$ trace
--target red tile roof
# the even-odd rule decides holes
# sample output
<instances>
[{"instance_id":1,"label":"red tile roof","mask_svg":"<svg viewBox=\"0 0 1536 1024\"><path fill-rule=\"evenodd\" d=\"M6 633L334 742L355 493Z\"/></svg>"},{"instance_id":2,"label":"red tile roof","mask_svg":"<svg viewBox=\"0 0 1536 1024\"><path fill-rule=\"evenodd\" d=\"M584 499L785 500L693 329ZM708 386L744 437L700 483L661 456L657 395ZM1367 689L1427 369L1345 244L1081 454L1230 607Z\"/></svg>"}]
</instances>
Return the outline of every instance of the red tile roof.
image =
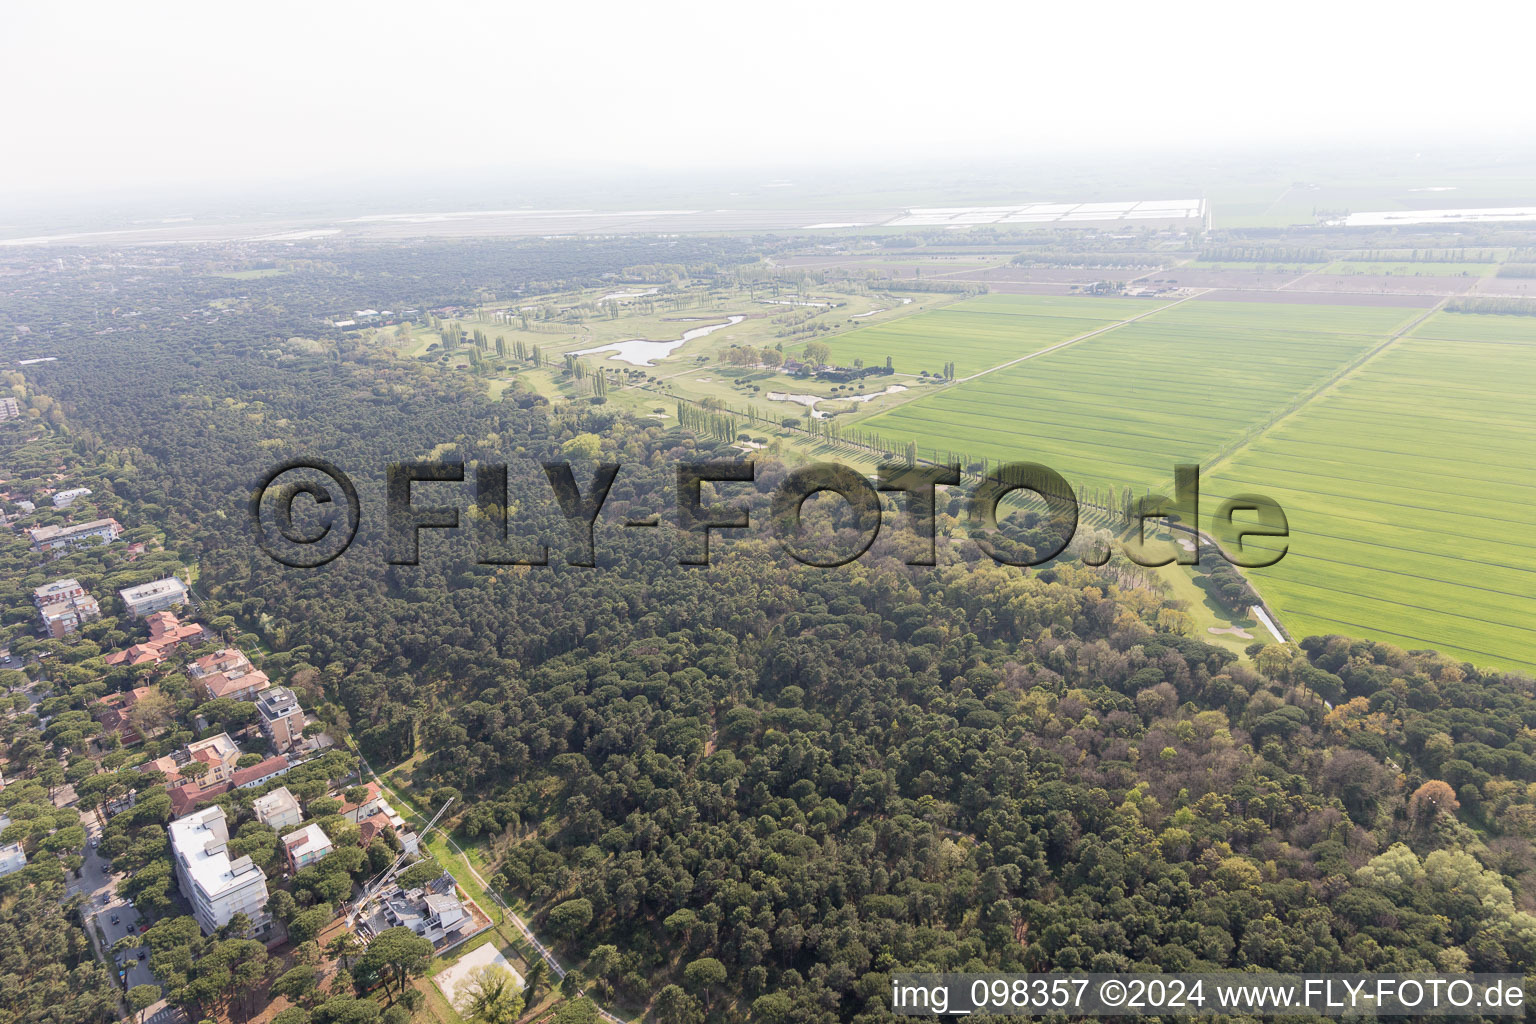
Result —
<instances>
[{"instance_id":1,"label":"red tile roof","mask_svg":"<svg viewBox=\"0 0 1536 1024\"><path fill-rule=\"evenodd\" d=\"M212 698L224 697L234 693L265 690L270 686L270 679L265 673L255 668L241 675L233 678L221 672L206 675L197 680L198 684L204 688Z\"/></svg>"},{"instance_id":2,"label":"red tile roof","mask_svg":"<svg viewBox=\"0 0 1536 1024\"><path fill-rule=\"evenodd\" d=\"M171 649L184 642L192 642L201 638L205 631L201 625L196 623L182 624L174 613L162 611L145 616L151 635L149 640L107 656L106 663L110 665L126 664L132 666L147 663L160 663Z\"/></svg>"},{"instance_id":3,"label":"red tile roof","mask_svg":"<svg viewBox=\"0 0 1536 1024\"><path fill-rule=\"evenodd\" d=\"M142 738L129 722L129 710L150 691L148 687L138 687L128 691L120 691L104 695L99 702L107 709L96 714L97 721L101 723L105 731L117 733L123 745L133 745L141 742Z\"/></svg>"},{"instance_id":4,"label":"red tile roof","mask_svg":"<svg viewBox=\"0 0 1536 1024\"><path fill-rule=\"evenodd\" d=\"M344 802L338 813L346 814L377 799L381 796L381 789L377 782L370 781L365 784L367 796L359 803Z\"/></svg>"},{"instance_id":5,"label":"red tile roof","mask_svg":"<svg viewBox=\"0 0 1536 1024\"><path fill-rule=\"evenodd\" d=\"M230 791L231 783L225 782L204 788L193 785L182 786L170 791L170 795L173 815L179 817L191 812L198 806Z\"/></svg>"},{"instance_id":6,"label":"red tile roof","mask_svg":"<svg viewBox=\"0 0 1536 1024\"><path fill-rule=\"evenodd\" d=\"M290 767L286 758L281 756L273 756L255 765L235 771L230 780L234 787L238 788L267 776L278 774L285 771Z\"/></svg>"},{"instance_id":7,"label":"red tile roof","mask_svg":"<svg viewBox=\"0 0 1536 1024\"><path fill-rule=\"evenodd\" d=\"M386 831L391 831L393 827L388 816L382 812L378 812L359 823L360 829L360 845L366 848L370 845L374 838Z\"/></svg>"}]
</instances>

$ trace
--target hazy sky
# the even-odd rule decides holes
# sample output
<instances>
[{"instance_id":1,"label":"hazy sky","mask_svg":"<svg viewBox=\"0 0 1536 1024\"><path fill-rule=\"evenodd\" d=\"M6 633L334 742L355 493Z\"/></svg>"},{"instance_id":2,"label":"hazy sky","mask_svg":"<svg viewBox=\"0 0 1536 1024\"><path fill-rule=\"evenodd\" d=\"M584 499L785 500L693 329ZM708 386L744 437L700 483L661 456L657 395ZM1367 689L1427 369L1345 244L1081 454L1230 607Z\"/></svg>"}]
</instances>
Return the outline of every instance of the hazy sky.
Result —
<instances>
[{"instance_id":1,"label":"hazy sky","mask_svg":"<svg viewBox=\"0 0 1536 1024\"><path fill-rule=\"evenodd\" d=\"M1288 142L1442 141L1444 137L1529 140L1536 117L1527 86L1533 5L1301 3L1132 4L804 3L450 3L126 3L8 3L0 11L0 72L9 156L0 163L0 189L10 193L197 182L203 185L420 171L443 162L545 169L599 162L656 166L835 161Z\"/></svg>"}]
</instances>

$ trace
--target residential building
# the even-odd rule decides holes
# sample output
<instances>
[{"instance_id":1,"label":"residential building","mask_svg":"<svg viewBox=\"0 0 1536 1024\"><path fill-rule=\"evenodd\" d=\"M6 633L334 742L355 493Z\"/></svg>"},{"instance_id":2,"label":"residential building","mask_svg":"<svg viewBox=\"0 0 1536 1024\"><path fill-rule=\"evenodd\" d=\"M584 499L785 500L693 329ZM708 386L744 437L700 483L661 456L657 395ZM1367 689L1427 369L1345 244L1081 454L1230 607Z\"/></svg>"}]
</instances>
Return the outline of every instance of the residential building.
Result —
<instances>
[{"instance_id":1,"label":"residential building","mask_svg":"<svg viewBox=\"0 0 1536 1024\"><path fill-rule=\"evenodd\" d=\"M138 687L127 691L121 691L107 694L98 701L102 708L96 715L96 720L102 724L104 733L116 733L122 746L131 746L139 743L146 738L152 738L165 732L166 727L162 726L151 731L150 737L143 737L130 720L132 708L150 692L148 687Z\"/></svg>"},{"instance_id":2,"label":"residential building","mask_svg":"<svg viewBox=\"0 0 1536 1024\"><path fill-rule=\"evenodd\" d=\"M268 688L271 684L266 674L255 668L244 653L235 648L226 648L197 659L188 668L188 672L198 690L209 699L224 697L243 700L253 700L259 692Z\"/></svg>"},{"instance_id":3,"label":"residential building","mask_svg":"<svg viewBox=\"0 0 1536 1024\"><path fill-rule=\"evenodd\" d=\"M89 496L93 493L90 488L80 487L54 493L50 499L56 508L64 508L68 507L81 497Z\"/></svg>"},{"instance_id":4,"label":"residential building","mask_svg":"<svg viewBox=\"0 0 1536 1024\"><path fill-rule=\"evenodd\" d=\"M317 862L334 850L334 844L318 824L312 822L301 829L283 837L285 855L292 870L297 871L310 864Z\"/></svg>"},{"instance_id":5,"label":"residential building","mask_svg":"<svg viewBox=\"0 0 1536 1024\"><path fill-rule=\"evenodd\" d=\"M174 613L166 611L150 613L145 619L150 632L150 639L109 655L104 659L108 665L123 665L134 666L147 663L159 664L177 646L183 643L194 645L201 643L207 634L205 628L196 623L181 623Z\"/></svg>"},{"instance_id":6,"label":"residential building","mask_svg":"<svg viewBox=\"0 0 1536 1024\"><path fill-rule=\"evenodd\" d=\"M278 752L286 752L300 741L306 721L304 712L292 690L285 687L273 687L261 693L256 700L260 728Z\"/></svg>"},{"instance_id":7,"label":"residential building","mask_svg":"<svg viewBox=\"0 0 1536 1024\"><path fill-rule=\"evenodd\" d=\"M252 804L253 811L261 823L279 831L299 824L302 819L302 813L298 801L284 785L255 799Z\"/></svg>"},{"instance_id":8,"label":"residential building","mask_svg":"<svg viewBox=\"0 0 1536 1024\"><path fill-rule=\"evenodd\" d=\"M16 398L12 397L0 398L0 421L8 420L18 418L21 414L19 404Z\"/></svg>"},{"instance_id":9,"label":"residential building","mask_svg":"<svg viewBox=\"0 0 1536 1024\"><path fill-rule=\"evenodd\" d=\"M33 592L34 605L40 609L47 605L88 596L87 592L76 578L62 578L36 587Z\"/></svg>"},{"instance_id":10,"label":"residential building","mask_svg":"<svg viewBox=\"0 0 1536 1024\"><path fill-rule=\"evenodd\" d=\"M400 814L390 805L376 782L368 782L365 787L368 791L364 799L356 803L344 801L338 813L360 827L359 843L366 849L378 835L387 830L395 833L405 851L414 855L419 848L419 840Z\"/></svg>"},{"instance_id":11,"label":"residential building","mask_svg":"<svg viewBox=\"0 0 1536 1024\"><path fill-rule=\"evenodd\" d=\"M231 785L236 789L254 788L289 771L292 766L286 757L277 755L249 767L236 770L230 778Z\"/></svg>"},{"instance_id":12,"label":"residential building","mask_svg":"<svg viewBox=\"0 0 1536 1024\"><path fill-rule=\"evenodd\" d=\"M190 743L186 748L191 760L208 764L209 769L199 781L203 786L228 781L234 772L241 752L231 737L226 733L220 733L214 736Z\"/></svg>"},{"instance_id":13,"label":"residential building","mask_svg":"<svg viewBox=\"0 0 1536 1024\"><path fill-rule=\"evenodd\" d=\"M252 921L254 934L262 934L271 927L265 909L268 898L265 873L246 856L231 858L227 847L228 829L223 809L214 806L172 821L169 830L178 883L203 931L212 934L229 923L234 914L243 913Z\"/></svg>"},{"instance_id":14,"label":"residential building","mask_svg":"<svg viewBox=\"0 0 1536 1024\"><path fill-rule=\"evenodd\" d=\"M481 915L477 917L459 894L451 876L446 874L423 888L403 891L397 885L379 895L375 911L363 921L364 935L369 939L392 927L406 927L433 943L435 951L440 952L463 941L491 923Z\"/></svg>"},{"instance_id":15,"label":"residential building","mask_svg":"<svg viewBox=\"0 0 1536 1024\"><path fill-rule=\"evenodd\" d=\"M354 803L344 800L338 812L350 822L359 824L364 820L382 812L396 828L404 824L403 819L386 800L378 783L371 781L363 785L368 794L360 802Z\"/></svg>"},{"instance_id":16,"label":"residential building","mask_svg":"<svg viewBox=\"0 0 1536 1024\"><path fill-rule=\"evenodd\" d=\"M147 770L156 770L165 774L165 786L173 791L181 788L208 789L231 781L241 752L231 737L225 732L192 743L182 750L155 759L142 766ZM207 769L199 775L187 772L187 766L195 762L208 765Z\"/></svg>"},{"instance_id":17,"label":"residential building","mask_svg":"<svg viewBox=\"0 0 1536 1024\"><path fill-rule=\"evenodd\" d=\"M27 529L35 551L47 551L75 547L94 542L111 543L121 535L122 527L115 519L107 518L63 527L51 525Z\"/></svg>"},{"instance_id":18,"label":"residential building","mask_svg":"<svg viewBox=\"0 0 1536 1024\"><path fill-rule=\"evenodd\" d=\"M419 853L419 838L413 830L394 820L388 814L377 813L358 822L359 826L359 845L366 850L374 840L386 832L393 832L398 840L403 851L413 857Z\"/></svg>"},{"instance_id":19,"label":"residential building","mask_svg":"<svg viewBox=\"0 0 1536 1024\"><path fill-rule=\"evenodd\" d=\"M130 616L143 617L151 613L178 607L187 603L190 588L175 576L120 590L119 594Z\"/></svg>"},{"instance_id":20,"label":"residential building","mask_svg":"<svg viewBox=\"0 0 1536 1024\"><path fill-rule=\"evenodd\" d=\"M39 612L42 633L54 639L60 639L76 630L84 623L101 617L100 605L93 597L86 595L44 605Z\"/></svg>"},{"instance_id":21,"label":"residential building","mask_svg":"<svg viewBox=\"0 0 1536 1024\"><path fill-rule=\"evenodd\" d=\"M181 776L180 768L188 763L190 759L183 748L146 762L141 767L141 771L160 771L165 777L165 784L168 789L184 784L188 781Z\"/></svg>"},{"instance_id":22,"label":"residential building","mask_svg":"<svg viewBox=\"0 0 1536 1024\"><path fill-rule=\"evenodd\" d=\"M106 800L103 804L103 809L109 818L135 806L137 794L137 789L129 791L125 794Z\"/></svg>"},{"instance_id":23,"label":"residential building","mask_svg":"<svg viewBox=\"0 0 1536 1024\"><path fill-rule=\"evenodd\" d=\"M180 817L191 813L198 808L229 792L233 787L231 782L226 781L204 787L193 784L187 784L171 789L170 796L173 816Z\"/></svg>"},{"instance_id":24,"label":"residential building","mask_svg":"<svg viewBox=\"0 0 1536 1024\"><path fill-rule=\"evenodd\" d=\"M26 857L24 849L20 842L14 842L9 844L0 845L0 876L8 875L20 870L26 866Z\"/></svg>"}]
</instances>

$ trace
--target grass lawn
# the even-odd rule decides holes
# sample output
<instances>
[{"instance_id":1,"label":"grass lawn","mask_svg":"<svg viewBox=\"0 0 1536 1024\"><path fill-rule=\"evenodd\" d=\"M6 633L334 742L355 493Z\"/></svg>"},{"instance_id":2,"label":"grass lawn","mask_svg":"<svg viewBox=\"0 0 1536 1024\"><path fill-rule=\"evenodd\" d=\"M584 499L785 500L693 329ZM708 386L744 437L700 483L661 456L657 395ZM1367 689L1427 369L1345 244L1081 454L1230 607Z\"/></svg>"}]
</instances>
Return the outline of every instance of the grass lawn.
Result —
<instances>
[{"instance_id":1,"label":"grass lawn","mask_svg":"<svg viewBox=\"0 0 1536 1024\"><path fill-rule=\"evenodd\" d=\"M1192 568L1173 564L1151 570L1169 586L1169 597L1185 602L1185 610L1195 622L1197 629L1194 638L1229 650L1246 660L1245 647L1256 642L1272 642L1272 637L1257 620L1247 616L1234 616L1210 598L1207 593L1195 580ZM1250 634L1252 638L1243 638L1226 631L1234 627L1239 628ZM1157 535L1164 539L1168 536L1164 533ZM1213 633L1212 628L1223 631Z\"/></svg>"}]
</instances>

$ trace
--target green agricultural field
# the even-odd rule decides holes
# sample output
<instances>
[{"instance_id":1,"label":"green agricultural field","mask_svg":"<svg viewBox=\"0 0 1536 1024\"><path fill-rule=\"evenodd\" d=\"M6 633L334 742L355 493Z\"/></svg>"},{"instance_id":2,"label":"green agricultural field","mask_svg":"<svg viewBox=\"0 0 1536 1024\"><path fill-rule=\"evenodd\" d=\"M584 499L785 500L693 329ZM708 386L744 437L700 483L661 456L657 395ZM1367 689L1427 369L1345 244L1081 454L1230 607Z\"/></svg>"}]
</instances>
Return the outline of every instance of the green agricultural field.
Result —
<instances>
[{"instance_id":1,"label":"green agricultural field","mask_svg":"<svg viewBox=\"0 0 1536 1024\"><path fill-rule=\"evenodd\" d=\"M1385 336L1411 323L1422 311L1395 307L1227 302L1200 302L1183 303L1157 315L1158 322L1170 325L1219 328L1237 334L1257 330L1302 331L1315 333L1374 334Z\"/></svg>"},{"instance_id":2,"label":"green agricultural field","mask_svg":"<svg viewBox=\"0 0 1536 1024\"><path fill-rule=\"evenodd\" d=\"M1412 331L1414 337L1477 342L1536 343L1536 317L1525 316L1466 313L1436 312Z\"/></svg>"},{"instance_id":3,"label":"green agricultural field","mask_svg":"<svg viewBox=\"0 0 1536 1024\"><path fill-rule=\"evenodd\" d=\"M1206 462L1260 428L1378 344L1406 319L1402 309L1187 302L1169 306L1065 348L955 384L859 422L896 445L914 439L921 448L976 458L1043 461L1073 481L1096 487L1150 487L1170 479L1175 461Z\"/></svg>"},{"instance_id":4,"label":"green agricultural field","mask_svg":"<svg viewBox=\"0 0 1536 1024\"><path fill-rule=\"evenodd\" d=\"M831 350L833 362L847 366L860 359L866 365L883 365L888 356L899 374L941 373L945 362L955 361L957 376L964 377L1157 308L1154 304L1138 301L1003 295L985 295L893 322L857 329L825 340Z\"/></svg>"},{"instance_id":5,"label":"green agricultural field","mask_svg":"<svg viewBox=\"0 0 1536 1024\"><path fill-rule=\"evenodd\" d=\"M1476 664L1536 669L1536 542L1527 529L1536 503L1536 420L1529 414L1529 396L1536 387L1536 318L1439 313L1387 308L1184 302L1053 352L948 387L857 422L896 444L915 438L923 454L1044 461L1082 488L1165 486L1176 460L1205 466L1202 508L1208 517L1226 496L1260 492L1278 500L1291 518L1289 553L1278 565L1248 574L1294 636L1333 632L1378 639L1406 648L1436 648Z\"/></svg>"},{"instance_id":6,"label":"green agricultural field","mask_svg":"<svg viewBox=\"0 0 1536 1024\"><path fill-rule=\"evenodd\" d=\"M1212 507L1223 495L1248 490L1269 494L1287 508L1292 532L1289 554L1279 565L1249 574L1294 636L1333 632L1376 638L1408 649L1433 647L1476 664L1536 670L1536 541L1528 530L1536 504L1536 437L1529 396L1536 385L1536 336L1517 317L1439 314L1217 468L1205 487Z\"/></svg>"}]
</instances>

